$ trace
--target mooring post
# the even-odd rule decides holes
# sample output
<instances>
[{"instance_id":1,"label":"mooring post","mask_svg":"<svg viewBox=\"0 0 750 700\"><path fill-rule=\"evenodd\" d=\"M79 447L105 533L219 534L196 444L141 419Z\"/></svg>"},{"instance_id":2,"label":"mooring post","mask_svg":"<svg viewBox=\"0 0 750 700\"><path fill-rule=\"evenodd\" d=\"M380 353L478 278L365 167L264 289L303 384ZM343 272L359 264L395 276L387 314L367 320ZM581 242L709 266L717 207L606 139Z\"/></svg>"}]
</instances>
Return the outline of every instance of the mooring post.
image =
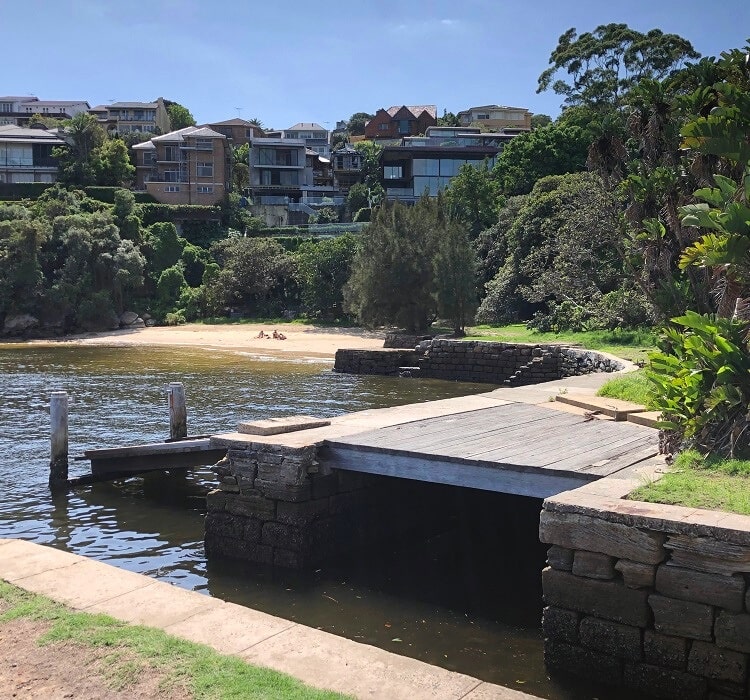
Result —
<instances>
[{"instance_id":1,"label":"mooring post","mask_svg":"<svg viewBox=\"0 0 750 700\"><path fill-rule=\"evenodd\" d=\"M174 440L187 438L187 416L184 387L182 383L174 382L169 384L168 394L169 398L170 424L170 439Z\"/></svg>"},{"instance_id":2,"label":"mooring post","mask_svg":"<svg viewBox=\"0 0 750 700\"><path fill-rule=\"evenodd\" d=\"M51 454L49 484L52 489L59 488L67 484L68 476L68 394L64 391L53 391L50 397L51 441Z\"/></svg>"}]
</instances>

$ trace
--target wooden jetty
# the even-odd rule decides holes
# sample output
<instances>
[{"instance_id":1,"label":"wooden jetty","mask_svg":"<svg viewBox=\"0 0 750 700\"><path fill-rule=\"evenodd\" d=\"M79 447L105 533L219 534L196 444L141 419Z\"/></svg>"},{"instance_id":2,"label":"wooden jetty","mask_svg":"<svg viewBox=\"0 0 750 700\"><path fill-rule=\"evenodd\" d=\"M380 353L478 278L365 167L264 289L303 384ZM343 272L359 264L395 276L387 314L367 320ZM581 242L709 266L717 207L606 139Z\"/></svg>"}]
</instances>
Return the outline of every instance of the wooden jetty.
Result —
<instances>
[{"instance_id":1,"label":"wooden jetty","mask_svg":"<svg viewBox=\"0 0 750 700\"><path fill-rule=\"evenodd\" d=\"M650 428L629 423L598 420L522 403L506 403L497 406L437 416L341 436L325 438L319 450L318 461L326 468L368 473L541 498L547 497L613 474L657 454L658 450L656 431Z\"/></svg>"}]
</instances>

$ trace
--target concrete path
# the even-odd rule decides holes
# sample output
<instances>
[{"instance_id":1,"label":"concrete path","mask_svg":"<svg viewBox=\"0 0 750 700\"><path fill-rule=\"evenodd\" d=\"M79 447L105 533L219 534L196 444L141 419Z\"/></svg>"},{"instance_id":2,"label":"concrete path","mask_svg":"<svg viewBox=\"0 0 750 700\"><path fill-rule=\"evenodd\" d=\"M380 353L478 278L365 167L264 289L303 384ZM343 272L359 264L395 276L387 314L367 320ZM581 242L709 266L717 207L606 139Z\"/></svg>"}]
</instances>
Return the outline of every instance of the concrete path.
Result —
<instances>
[{"instance_id":1,"label":"concrete path","mask_svg":"<svg viewBox=\"0 0 750 700\"><path fill-rule=\"evenodd\" d=\"M125 622L159 628L177 637L207 645L224 654L239 656L249 662L292 675L310 685L349 694L359 698L390 700L528 700L532 696L346 639L248 608L216 599L73 554L22 540L0 539L0 578L26 590L43 595L77 610L94 613L105 613Z\"/></svg>"}]
</instances>

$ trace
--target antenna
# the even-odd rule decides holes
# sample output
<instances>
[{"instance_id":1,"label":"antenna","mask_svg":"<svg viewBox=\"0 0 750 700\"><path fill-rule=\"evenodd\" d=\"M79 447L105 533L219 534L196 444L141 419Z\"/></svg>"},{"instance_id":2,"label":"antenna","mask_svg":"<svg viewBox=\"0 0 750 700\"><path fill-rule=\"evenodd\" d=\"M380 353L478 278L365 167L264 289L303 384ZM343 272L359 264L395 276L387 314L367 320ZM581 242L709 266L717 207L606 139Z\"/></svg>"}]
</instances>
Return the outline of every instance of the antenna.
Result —
<instances>
[{"instance_id":1,"label":"antenna","mask_svg":"<svg viewBox=\"0 0 750 700\"><path fill-rule=\"evenodd\" d=\"M243 109L243 107L235 107L235 111L236 110L238 114L238 118L241 118L241 113Z\"/></svg>"}]
</instances>

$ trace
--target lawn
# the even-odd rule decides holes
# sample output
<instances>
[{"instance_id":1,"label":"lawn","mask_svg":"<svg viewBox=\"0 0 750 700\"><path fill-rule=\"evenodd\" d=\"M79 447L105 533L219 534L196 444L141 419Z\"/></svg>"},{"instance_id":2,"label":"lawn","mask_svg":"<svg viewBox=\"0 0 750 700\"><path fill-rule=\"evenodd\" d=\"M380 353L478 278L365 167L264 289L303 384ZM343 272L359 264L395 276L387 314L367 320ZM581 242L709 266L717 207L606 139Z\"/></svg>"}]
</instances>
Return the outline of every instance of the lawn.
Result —
<instances>
[{"instance_id":1,"label":"lawn","mask_svg":"<svg viewBox=\"0 0 750 700\"><path fill-rule=\"evenodd\" d=\"M502 326L494 326L484 325L467 328L466 339L528 343L561 343L580 346L594 350L600 350L634 362L644 362L647 358L647 354L656 350L656 335L652 329L638 329L626 330L543 333L528 329L524 324L513 324Z\"/></svg>"},{"instance_id":2,"label":"lawn","mask_svg":"<svg viewBox=\"0 0 750 700\"><path fill-rule=\"evenodd\" d=\"M223 656L206 646L177 639L160 630L126 624L105 615L75 612L43 596L32 594L0 580L0 641L3 624L13 620L24 619L44 623L48 628L37 643L46 647L45 654L65 653L64 647L56 653L55 642L68 643L92 651L92 663L105 651L106 673L112 690L126 690L145 674L154 673L165 696L173 690L186 691L195 699L320 700L341 700L346 697L336 693L314 689L291 677L268 669L252 666L237 658Z\"/></svg>"},{"instance_id":3,"label":"lawn","mask_svg":"<svg viewBox=\"0 0 750 700\"><path fill-rule=\"evenodd\" d=\"M726 511L750 516L750 460L732 460L713 457L704 457L694 450L687 450L679 455L669 471L657 481L644 485L629 495L628 499L690 507Z\"/></svg>"},{"instance_id":4,"label":"lawn","mask_svg":"<svg viewBox=\"0 0 750 700\"><path fill-rule=\"evenodd\" d=\"M643 405L647 408L652 409L654 397L653 393L655 385L647 378L643 370L637 370L611 379L598 390L597 395L612 398L624 400Z\"/></svg>"}]
</instances>

